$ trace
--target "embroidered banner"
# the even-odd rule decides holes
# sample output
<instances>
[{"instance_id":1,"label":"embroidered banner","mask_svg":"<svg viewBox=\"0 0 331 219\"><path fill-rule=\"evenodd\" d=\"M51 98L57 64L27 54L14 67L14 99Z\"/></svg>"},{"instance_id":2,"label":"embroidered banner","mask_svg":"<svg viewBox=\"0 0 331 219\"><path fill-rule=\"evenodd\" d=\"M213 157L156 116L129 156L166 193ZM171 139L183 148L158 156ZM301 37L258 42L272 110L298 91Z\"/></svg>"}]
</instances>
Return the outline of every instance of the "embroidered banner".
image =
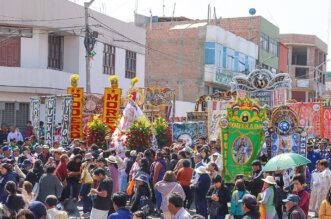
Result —
<instances>
[{"instance_id":1,"label":"embroidered banner","mask_svg":"<svg viewBox=\"0 0 331 219\"><path fill-rule=\"evenodd\" d=\"M322 132L321 128L322 126L321 118L322 112L321 113L322 108L322 104L320 103L298 103L289 105L290 106L292 110L294 110L298 118L299 126L304 128L307 132L308 133L308 137L321 136Z\"/></svg>"},{"instance_id":2,"label":"embroidered banner","mask_svg":"<svg viewBox=\"0 0 331 219\"><path fill-rule=\"evenodd\" d=\"M47 96L45 102L45 144L48 144L49 146L53 146L54 136L55 128L55 124L56 106L56 96Z\"/></svg>"},{"instance_id":3,"label":"embroidered banner","mask_svg":"<svg viewBox=\"0 0 331 219\"><path fill-rule=\"evenodd\" d=\"M331 139L331 107L323 107L323 114L322 118L323 124L323 131L322 136L323 138L327 138Z\"/></svg>"},{"instance_id":4,"label":"embroidered banner","mask_svg":"<svg viewBox=\"0 0 331 219\"><path fill-rule=\"evenodd\" d=\"M103 119L106 125L108 125L111 131L110 136L113 133L117 125L117 121L119 120L120 111L121 99L122 90L119 88L105 88L104 101Z\"/></svg>"},{"instance_id":5,"label":"embroidered banner","mask_svg":"<svg viewBox=\"0 0 331 219\"><path fill-rule=\"evenodd\" d=\"M61 141L63 146L67 146L70 145L71 141L71 134L70 136L71 124L72 106L72 95L64 95L66 96L62 96L62 110L63 114L62 115L61 134Z\"/></svg>"},{"instance_id":6,"label":"embroidered banner","mask_svg":"<svg viewBox=\"0 0 331 219\"><path fill-rule=\"evenodd\" d=\"M75 140L73 139L78 139L83 140L83 130L82 123L83 103L83 98L84 88L70 87L68 89L68 94L72 94L72 106L71 125L70 133L71 135L71 141Z\"/></svg>"},{"instance_id":7,"label":"embroidered banner","mask_svg":"<svg viewBox=\"0 0 331 219\"><path fill-rule=\"evenodd\" d=\"M187 146L195 145L196 140L201 136L205 136L207 134L207 130L205 122L183 122L181 123L170 123L169 126L172 130L173 136L173 142L177 142L181 138Z\"/></svg>"},{"instance_id":8,"label":"embroidered banner","mask_svg":"<svg viewBox=\"0 0 331 219\"><path fill-rule=\"evenodd\" d=\"M224 170L224 180L227 182L234 182L234 177L238 174L243 174L247 177L251 172L251 162L257 158L264 143L265 139L264 133L269 128L269 122L266 118L266 110L261 107L247 96L243 99L239 98L237 101L227 108L227 116L220 119L219 124L221 131L221 139Z\"/></svg>"},{"instance_id":9,"label":"embroidered banner","mask_svg":"<svg viewBox=\"0 0 331 219\"><path fill-rule=\"evenodd\" d=\"M39 97L35 98L31 98L31 106L32 120L32 124L35 134L37 140L39 143L40 133L40 125L39 127L40 119L40 110L41 98Z\"/></svg>"}]
</instances>

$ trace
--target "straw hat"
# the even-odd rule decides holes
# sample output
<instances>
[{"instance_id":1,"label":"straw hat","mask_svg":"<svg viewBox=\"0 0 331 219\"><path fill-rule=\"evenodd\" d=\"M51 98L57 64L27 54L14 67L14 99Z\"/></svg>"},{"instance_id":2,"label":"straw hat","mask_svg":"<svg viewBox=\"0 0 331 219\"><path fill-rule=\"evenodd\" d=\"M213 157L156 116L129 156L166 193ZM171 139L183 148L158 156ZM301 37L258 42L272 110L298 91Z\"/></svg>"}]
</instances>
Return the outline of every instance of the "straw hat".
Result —
<instances>
[{"instance_id":1,"label":"straw hat","mask_svg":"<svg viewBox=\"0 0 331 219\"><path fill-rule=\"evenodd\" d=\"M195 171L199 174L206 174L207 172L206 168L207 167L201 166Z\"/></svg>"},{"instance_id":2,"label":"straw hat","mask_svg":"<svg viewBox=\"0 0 331 219\"><path fill-rule=\"evenodd\" d=\"M263 181L269 184L275 185L276 183L276 182L273 176L268 176L264 179L262 179Z\"/></svg>"},{"instance_id":3,"label":"straw hat","mask_svg":"<svg viewBox=\"0 0 331 219\"><path fill-rule=\"evenodd\" d=\"M115 163L116 165L117 161L115 156L108 156L110 157L106 158L106 161L111 163Z\"/></svg>"}]
</instances>

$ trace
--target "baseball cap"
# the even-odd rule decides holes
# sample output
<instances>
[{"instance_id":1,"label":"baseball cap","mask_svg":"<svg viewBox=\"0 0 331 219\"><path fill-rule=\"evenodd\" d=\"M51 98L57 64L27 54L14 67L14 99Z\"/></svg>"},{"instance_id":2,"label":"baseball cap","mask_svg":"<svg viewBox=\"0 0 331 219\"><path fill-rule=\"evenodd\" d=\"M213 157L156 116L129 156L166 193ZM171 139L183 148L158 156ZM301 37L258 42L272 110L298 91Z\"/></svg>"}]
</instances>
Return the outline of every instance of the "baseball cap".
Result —
<instances>
[{"instance_id":1,"label":"baseball cap","mask_svg":"<svg viewBox=\"0 0 331 219\"><path fill-rule=\"evenodd\" d=\"M25 166L31 166L34 165L30 162L32 161L30 161L26 159L26 160L23 161L22 165Z\"/></svg>"},{"instance_id":2,"label":"baseball cap","mask_svg":"<svg viewBox=\"0 0 331 219\"><path fill-rule=\"evenodd\" d=\"M8 146L4 146L2 149L2 151L8 151L9 149L9 147Z\"/></svg>"},{"instance_id":3,"label":"baseball cap","mask_svg":"<svg viewBox=\"0 0 331 219\"><path fill-rule=\"evenodd\" d=\"M41 203L43 202L37 201L33 201L28 207L28 208L34 215L36 219L38 219L42 217L43 216L45 216L46 218L47 213L45 204Z\"/></svg>"},{"instance_id":4,"label":"baseball cap","mask_svg":"<svg viewBox=\"0 0 331 219\"><path fill-rule=\"evenodd\" d=\"M254 160L251 165L254 166L261 166L261 162L258 160Z\"/></svg>"},{"instance_id":5,"label":"baseball cap","mask_svg":"<svg viewBox=\"0 0 331 219\"><path fill-rule=\"evenodd\" d=\"M292 202L297 204L301 201L300 200L299 196L292 194L291 194L286 197L288 198L281 200L285 203L288 202Z\"/></svg>"},{"instance_id":6,"label":"baseball cap","mask_svg":"<svg viewBox=\"0 0 331 219\"><path fill-rule=\"evenodd\" d=\"M314 144L312 142L308 142L307 147L310 148L314 147Z\"/></svg>"}]
</instances>

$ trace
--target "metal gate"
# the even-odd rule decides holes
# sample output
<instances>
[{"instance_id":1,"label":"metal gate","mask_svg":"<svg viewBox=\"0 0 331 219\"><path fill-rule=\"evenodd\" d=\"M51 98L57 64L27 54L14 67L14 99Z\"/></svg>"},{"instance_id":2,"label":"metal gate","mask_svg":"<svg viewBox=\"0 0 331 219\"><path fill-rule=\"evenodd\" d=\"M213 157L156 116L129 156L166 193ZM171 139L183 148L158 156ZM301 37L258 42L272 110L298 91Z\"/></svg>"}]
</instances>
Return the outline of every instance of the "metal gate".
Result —
<instances>
[{"instance_id":1,"label":"metal gate","mask_svg":"<svg viewBox=\"0 0 331 219\"><path fill-rule=\"evenodd\" d=\"M0 102L0 123L6 123L8 127L8 128L12 125L20 129L21 132L24 132L26 127L26 123L29 119L30 118L29 114L30 108L30 104L28 103L8 102Z\"/></svg>"}]
</instances>

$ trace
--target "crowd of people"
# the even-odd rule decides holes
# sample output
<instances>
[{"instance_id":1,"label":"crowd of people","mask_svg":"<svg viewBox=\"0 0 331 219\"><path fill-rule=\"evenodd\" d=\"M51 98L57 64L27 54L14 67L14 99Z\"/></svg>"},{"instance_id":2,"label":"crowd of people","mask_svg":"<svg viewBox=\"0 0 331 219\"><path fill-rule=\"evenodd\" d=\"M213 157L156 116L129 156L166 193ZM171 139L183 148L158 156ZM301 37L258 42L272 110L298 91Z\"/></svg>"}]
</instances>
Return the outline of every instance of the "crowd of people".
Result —
<instances>
[{"instance_id":1,"label":"crowd of people","mask_svg":"<svg viewBox=\"0 0 331 219\"><path fill-rule=\"evenodd\" d=\"M108 219L144 219L151 215L168 219L208 218L213 219L222 219L229 215L233 219L282 218L285 212L288 218L295 219L307 218L309 210L314 211L319 218L331 218L331 172L329 168L331 156L331 146L328 146L329 139L308 139L307 157L312 162L306 166L300 166L290 169L271 172L263 172L263 166L267 161L265 152L261 152L259 159L252 162L252 176L246 176L242 174L235 175L233 183L226 183L223 179L223 164L220 147L216 141L207 141L206 137L200 137L194 146L189 147L182 141L156 151L149 149L142 151L125 151L125 157L121 157L114 148L103 150L96 145L89 145L76 138L68 148L55 139L52 146L45 144L43 135L37 140L30 122L28 122L26 132L22 134L14 126L8 130L3 124L0 131L0 160L0 197L2 217L24 219L37 218L59 218L76 217ZM82 204L82 212L78 212L77 203Z\"/></svg>"}]
</instances>

